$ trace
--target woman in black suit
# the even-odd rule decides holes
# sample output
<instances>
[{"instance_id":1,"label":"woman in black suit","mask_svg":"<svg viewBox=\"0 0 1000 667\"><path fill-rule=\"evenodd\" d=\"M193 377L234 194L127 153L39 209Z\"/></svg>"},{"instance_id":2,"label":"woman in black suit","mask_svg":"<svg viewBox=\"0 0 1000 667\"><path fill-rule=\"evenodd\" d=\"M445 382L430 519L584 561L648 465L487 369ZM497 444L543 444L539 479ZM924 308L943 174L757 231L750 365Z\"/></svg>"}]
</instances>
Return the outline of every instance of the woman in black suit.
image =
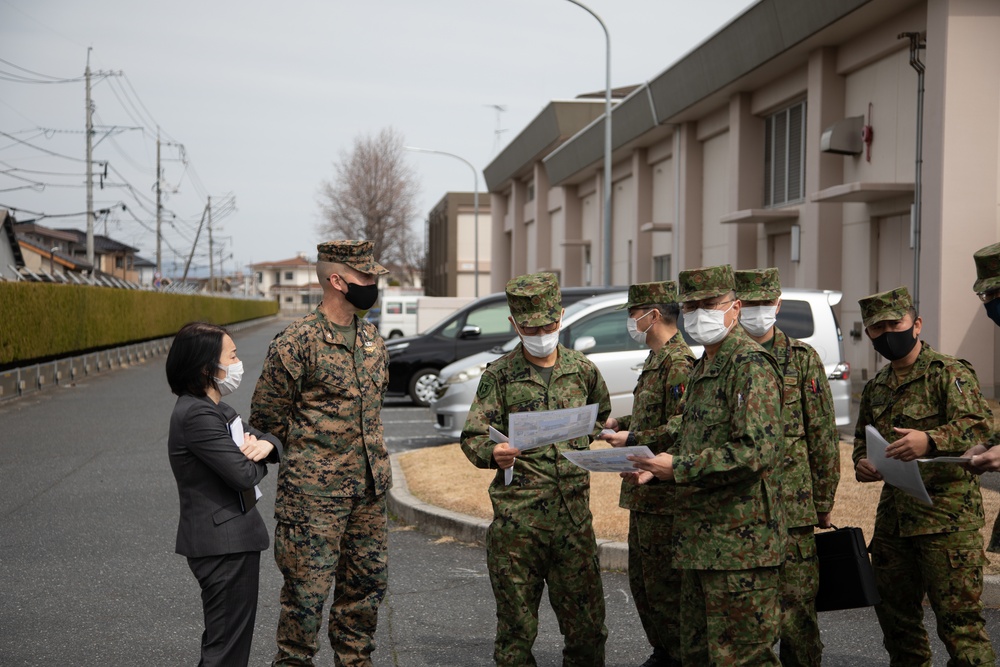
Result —
<instances>
[{"instance_id":1,"label":"woman in black suit","mask_svg":"<svg viewBox=\"0 0 1000 667\"><path fill-rule=\"evenodd\" d=\"M256 506L255 487L267 473L266 462L277 463L282 451L278 439L248 426L231 407L220 400L238 387L243 372L234 341L221 326L200 322L186 324L175 336L166 361L166 374L172 392L178 396L170 421L168 448L171 467L178 487L180 510L175 552L187 557L189 566L201 587L205 626L202 638L200 667L248 665L257 605L260 551L268 548L269 536ZM239 446L233 438L243 434Z\"/></svg>"}]
</instances>

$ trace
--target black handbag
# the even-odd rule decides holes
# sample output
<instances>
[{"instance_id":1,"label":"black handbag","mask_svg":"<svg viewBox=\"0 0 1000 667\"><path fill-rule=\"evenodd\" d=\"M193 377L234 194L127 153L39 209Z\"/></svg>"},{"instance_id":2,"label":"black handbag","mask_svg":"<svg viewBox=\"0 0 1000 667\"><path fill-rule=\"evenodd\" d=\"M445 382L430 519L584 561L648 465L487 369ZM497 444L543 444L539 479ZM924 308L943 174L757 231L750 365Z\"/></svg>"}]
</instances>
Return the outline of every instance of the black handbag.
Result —
<instances>
[{"instance_id":1,"label":"black handbag","mask_svg":"<svg viewBox=\"0 0 1000 667\"><path fill-rule=\"evenodd\" d=\"M868 554L862 529L857 527L837 528L832 531L816 533L815 538L819 567L819 588L815 606L818 612L873 606L881 601L876 588L873 568Z\"/></svg>"}]
</instances>

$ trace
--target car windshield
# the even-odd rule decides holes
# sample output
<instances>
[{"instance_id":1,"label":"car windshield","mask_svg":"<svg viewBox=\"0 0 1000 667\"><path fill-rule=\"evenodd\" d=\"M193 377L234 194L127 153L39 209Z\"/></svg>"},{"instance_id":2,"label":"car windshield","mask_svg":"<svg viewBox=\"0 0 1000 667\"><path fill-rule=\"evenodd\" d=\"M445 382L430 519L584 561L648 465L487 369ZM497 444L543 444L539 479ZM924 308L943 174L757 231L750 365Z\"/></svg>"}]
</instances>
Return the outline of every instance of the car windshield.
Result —
<instances>
[{"instance_id":1,"label":"car windshield","mask_svg":"<svg viewBox=\"0 0 1000 667\"><path fill-rule=\"evenodd\" d=\"M564 324L576 313L588 307L586 300L575 302L565 308L562 320ZM516 335L515 337L503 345L501 349L504 352L508 352L513 350L519 342L520 338Z\"/></svg>"}]
</instances>

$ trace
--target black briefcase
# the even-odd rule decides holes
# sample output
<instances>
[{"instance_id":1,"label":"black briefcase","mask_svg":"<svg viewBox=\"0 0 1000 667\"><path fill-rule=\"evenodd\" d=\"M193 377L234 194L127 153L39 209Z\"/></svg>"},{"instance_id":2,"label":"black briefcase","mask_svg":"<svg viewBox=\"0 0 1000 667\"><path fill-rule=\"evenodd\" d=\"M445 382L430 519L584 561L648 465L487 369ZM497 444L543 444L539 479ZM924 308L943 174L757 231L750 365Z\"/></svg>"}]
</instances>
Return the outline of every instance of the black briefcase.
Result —
<instances>
[{"instance_id":1,"label":"black briefcase","mask_svg":"<svg viewBox=\"0 0 1000 667\"><path fill-rule=\"evenodd\" d=\"M871 606L881 602L876 588L873 569L866 547L863 531L859 527L835 528L831 531L816 533L815 538L819 567L819 588L815 606L818 612Z\"/></svg>"}]
</instances>

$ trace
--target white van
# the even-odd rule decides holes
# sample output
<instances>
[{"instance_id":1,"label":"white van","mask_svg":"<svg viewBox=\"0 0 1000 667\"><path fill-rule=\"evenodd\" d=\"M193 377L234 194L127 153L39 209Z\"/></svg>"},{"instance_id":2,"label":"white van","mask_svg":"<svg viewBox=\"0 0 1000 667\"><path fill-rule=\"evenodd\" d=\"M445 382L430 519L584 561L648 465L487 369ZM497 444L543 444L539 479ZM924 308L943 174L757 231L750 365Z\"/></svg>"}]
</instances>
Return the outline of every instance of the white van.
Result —
<instances>
[{"instance_id":1,"label":"white van","mask_svg":"<svg viewBox=\"0 0 1000 667\"><path fill-rule=\"evenodd\" d=\"M381 307L378 326L380 332L384 339L391 339L418 334L417 328L418 296L383 295L381 301Z\"/></svg>"}]
</instances>

